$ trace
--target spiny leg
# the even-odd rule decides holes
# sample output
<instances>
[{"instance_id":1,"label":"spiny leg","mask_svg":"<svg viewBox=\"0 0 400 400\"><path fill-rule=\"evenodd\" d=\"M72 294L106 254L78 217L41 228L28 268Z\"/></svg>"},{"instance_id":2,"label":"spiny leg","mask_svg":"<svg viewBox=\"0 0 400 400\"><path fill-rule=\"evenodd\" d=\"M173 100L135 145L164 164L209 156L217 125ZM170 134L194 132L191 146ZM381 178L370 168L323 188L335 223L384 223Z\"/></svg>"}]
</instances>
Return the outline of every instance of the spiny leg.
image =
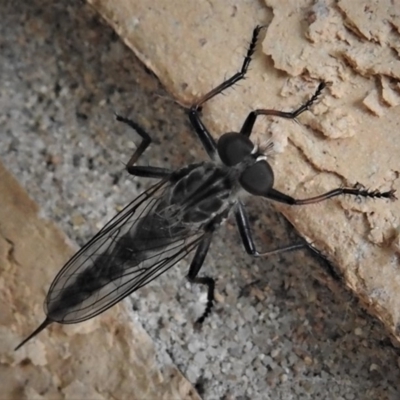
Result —
<instances>
[{"instance_id":1,"label":"spiny leg","mask_svg":"<svg viewBox=\"0 0 400 400\"><path fill-rule=\"evenodd\" d=\"M127 166L126 168L129 174L140 177L150 178L161 179L171 175L172 171L168 169L164 168L148 166Z\"/></svg>"},{"instance_id":2,"label":"spiny leg","mask_svg":"<svg viewBox=\"0 0 400 400\"><path fill-rule=\"evenodd\" d=\"M355 196L359 196L369 198L385 198L395 200L396 198L395 194L395 190L391 190L383 192L376 190L368 190L363 188L357 187L357 185L353 188L342 187L344 188L337 188L320 195L314 197L303 199L297 199L278 191L275 189L271 189L262 197L264 197L283 203L290 205L302 205L311 204L323 201L328 199L334 197L347 194Z\"/></svg>"},{"instance_id":3,"label":"spiny leg","mask_svg":"<svg viewBox=\"0 0 400 400\"><path fill-rule=\"evenodd\" d=\"M209 315L213 306L214 300L214 296L215 282L213 278L209 277L197 277L198 273L201 268L203 264L211 243L212 237L211 232L202 240L197 249L190 266L187 278L192 283L203 285L207 285L207 304L205 309L202 315L198 319L195 324L199 325L202 324L207 316Z\"/></svg>"},{"instance_id":4,"label":"spiny leg","mask_svg":"<svg viewBox=\"0 0 400 400\"><path fill-rule=\"evenodd\" d=\"M241 70L200 98L196 103L192 105L189 111L189 118L192 125L203 146L210 158L213 158L216 151L216 145L215 141L203 123L200 117L200 114L203 104L215 96L221 93L241 80L244 79L247 72L255 50L256 45L262 26L257 26L253 31L252 38L242 65Z\"/></svg>"},{"instance_id":5,"label":"spiny leg","mask_svg":"<svg viewBox=\"0 0 400 400\"><path fill-rule=\"evenodd\" d=\"M250 255L254 257L262 257L279 254L284 252L291 251L307 247L307 244L303 243L290 245L278 248L261 253L257 251L253 238L249 221L248 216L243 204L239 201L235 213L236 221L241 238L246 251Z\"/></svg>"},{"instance_id":6,"label":"spiny leg","mask_svg":"<svg viewBox=\"0 0 400 400\"><path fill-rule=\"evenodd\" d=\"M236 73L231 77L223 82L215 88L200 98L191 108L193 110L201 111L201 106L206 102L212 98L235 84L239 81L245 78L247 72L253 56L260 32L263 28L263 26L257 26L253 31L252 38L240 71Z\"/></svg>"},{"instance_id":7,"label":"spiny leg","mask_svg":"<svg viewBox=\"0 0 400 400\"><path fill-rule=\"evenodd\" d=\"M137 132L143 140L137 148L131 157L126 166L127 172L132 175L142 177L161 179L170 175L171 171L167 169L163 168L147 166L136 166L134 165L140 157L152 142L151 137L145 131L141 126L132 120L121 116L116 113L116 119L126 124Z\"/></svg>"},{"instance_id":8,"label":"spiny leg","mask_svg":"<svg viewBox=\"0 0 400 400\"><path fill-rule=\"evenodd\" d=\"M254 126L257 117L261 115L268 116L275 116L284 118L289 119L294 119L304 112L310 109L310 108L318 98L323 90L326 86L326 82L321 82L318 87L314 94L307 102L302 105L297 109L291 112L286 112L277 110L269 109L258 109L250 112L243 125L240 131L240 133L248 137L250 136Z\"/></svg>"}]
</instances>

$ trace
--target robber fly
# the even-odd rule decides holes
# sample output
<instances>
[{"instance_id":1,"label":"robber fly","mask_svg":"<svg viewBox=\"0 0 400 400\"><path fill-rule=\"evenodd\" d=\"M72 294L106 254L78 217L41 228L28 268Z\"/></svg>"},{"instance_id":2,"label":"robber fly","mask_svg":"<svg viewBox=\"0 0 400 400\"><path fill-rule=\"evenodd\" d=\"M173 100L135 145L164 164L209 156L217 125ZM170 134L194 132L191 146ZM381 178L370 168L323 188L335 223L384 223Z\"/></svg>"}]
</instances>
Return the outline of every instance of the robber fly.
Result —
<instances>
[{"instance_id":1,"label":"robber fly","mask_svg":"<svg viewBox=\"0 0 400 400\"><path fill-rule=\"evenodd\" d=\"M151 166L135 166L136 161L151 143L151 137L134 121L117 115L116 119L133 128L143 140L127 164L127 171L134 176L159 179L157 183L131 202L109 222L79 251L68 261L55 278L49 289L45 302L46 319L32 334L16 347L16 350L53 322L68 324L78 323L96 316L164 273L191 252L195 251L188 273L189 282L207 286L207 302L204 312L197 322L201 324L213 308L215 279L205 276L198 276L207 254L214 233L231 212L234 214L240 235L246 252L251 256L258 257L303 247L305 244L297 244L265 252L258 251L253 240L248 217L243 204L238 196L241 191L290 205L302 205L315 203L344 194L374 198L395 198L394 190L384 192L367 190L359 187L349 188L338 188L318 196L306 199L296 199L273 188L274 173L263 152L249 139L257 118L261 115L294 119L310 108L320 95L326 85L322 82L309 100L295 111L286 112L269 109L257 109L249 113L239 132L227 132L216 142L201 120L201 109L206 102L244 78L249 67L262 26L256 26L241 70L199 99L188 111L189 119L194 130L212 161L192 164L175 171Z\"/></svg>"}]
</instances>

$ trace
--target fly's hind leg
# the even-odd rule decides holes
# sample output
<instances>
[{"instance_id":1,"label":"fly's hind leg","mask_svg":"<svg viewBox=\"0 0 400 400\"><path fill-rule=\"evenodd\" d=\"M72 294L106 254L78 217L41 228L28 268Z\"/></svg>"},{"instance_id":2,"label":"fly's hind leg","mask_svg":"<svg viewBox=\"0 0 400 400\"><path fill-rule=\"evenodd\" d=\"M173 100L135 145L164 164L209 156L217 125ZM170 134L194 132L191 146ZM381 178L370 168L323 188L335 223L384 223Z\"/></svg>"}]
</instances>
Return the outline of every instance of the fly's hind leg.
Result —
<instances>
[{"instance_id":1,"label":"fly's hind leg","mask_svg":"<svg viewBox=\"0 0 400 400\"><path fill-rule=\"evenodd\" d=\"M195 325L201 325L210 313L214 303L214 298L215 280L210 277L198 277L197 275L203 264L209 248L211 243L212 235L210 234L204 238L198 246L189 269L189 272L187 277L190 282L193 283L207 286L207 302L206 307L203 313L197 320Z\"/></svg>"},{"instance_id":2,"label":"fly's hind leg","mask_svg":"<svg viewBox=\"0 0 400 400\"><path fill-rule=\"evenodd\" d=\"M126 169L129 174L136 176L143 177L160 179L168 176L172 173L169 169L149 166L136 166L134 165L147 148L148 148L152 141L150 135L138 124L132 120L121 116L116 114L116 120L124 123L136 131L142 139L142 141L133 154L126 165Z\"/></svg>"}]
</instances>

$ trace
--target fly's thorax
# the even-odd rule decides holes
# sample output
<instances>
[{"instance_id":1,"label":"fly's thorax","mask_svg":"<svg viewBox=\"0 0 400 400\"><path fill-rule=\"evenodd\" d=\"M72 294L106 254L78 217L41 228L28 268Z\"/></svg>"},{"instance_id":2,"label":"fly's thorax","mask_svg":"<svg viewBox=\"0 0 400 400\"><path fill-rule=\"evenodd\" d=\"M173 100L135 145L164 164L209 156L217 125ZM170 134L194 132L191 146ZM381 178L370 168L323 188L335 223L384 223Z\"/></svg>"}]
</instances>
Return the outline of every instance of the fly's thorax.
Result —
<instances>
[{"instance_id":1,"label":"fly's thorax","mask_svg":"<svg viewBox=\"0 0 400 400\"><path fill-rule=\"evenodd\" d=\"M217 144L218 154L223 164L236 171L236 175L239 183L243 189L251 194L258 196L266 195L273 186L274 180L273 170L267 161L267 157L259 149L248 137L242 134L234 132L228 132L221 136Z\"/></svg>"},{"instance_id":2,"label":"fly's thorax","mask_svg":"<svg viewBox=\"0 0 400 400\"><path fill-rule=\"evenodd\" d=\"M237 177L237 171L224 165L209 162L192 165L176 172L171 181L171 188L168 201L170 205L178 210L182 222L191 224L196 223L206 223L218 214L222 213L234 203L237 193L240 188Z\"/></svg>"}]
</instances>

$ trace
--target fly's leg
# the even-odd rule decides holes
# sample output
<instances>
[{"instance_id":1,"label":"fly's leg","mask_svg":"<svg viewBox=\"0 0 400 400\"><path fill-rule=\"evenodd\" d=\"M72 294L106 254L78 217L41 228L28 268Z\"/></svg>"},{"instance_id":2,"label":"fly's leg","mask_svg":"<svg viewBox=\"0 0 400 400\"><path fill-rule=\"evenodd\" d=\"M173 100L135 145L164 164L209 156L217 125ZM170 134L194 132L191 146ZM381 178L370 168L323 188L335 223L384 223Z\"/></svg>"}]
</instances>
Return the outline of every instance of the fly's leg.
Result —
<instances>
[{"instance_id":1,"label":"fly's leg","mask_svg":"<svg viewBox=\"0 0 400 400\"><path fill-rule=\"evenodd\" d=\"M289 119L294 119L304 112L310 109L310 108L318 98L323 90L326 86L326 82L321 82L318 87L313 96L309 100L294 111L290 112L287 112L270 109L258 109L250 112L243 125L240 131L240 133L248 137L250 136L254 126L257 117L261 115L268 116L275 116L284 118Z\"/></svg>"},{"instance_id":2,"label":"fly's leg","mask_svg":"<svg viewBox=\"0 0 400 400\"><path fill-rule=\"evenodd\" d=\"M254 30L250 44L242 66L241 70L209 92L200 98L196 103L192 105L189 111L189 118L192 125L203 146L210 158L213 158L216 151L216 145L215 141L201 120L200 115L203 104L215 96L221 93L241 80L244 79L250 64L256 45L262 26L257 26Z\"/></svg>"},{"instance_id":3,"label":"fly's leg","mask_svg":"<svg viewBox=\"0 0 400 400\"><path fill-rule=\"evenodd\" d=\"M274 189L270 189L263 197L264 197L283 203L290 205L304 205L316 203L326 200L330 198L338 196L347 194L355 196L359 196L369 198L387 198L392 200L396 200L395 190L391 190L383 192L376 190L368 190L361 187L357 184L354 188L346 188L348 187L337 188L323 194L314 197L303 199L297 199L287 195Z\"/></svg>"},{"instance_id":4,"label":"fly's leg","mask_svg":"<svg viewBox=\"0 0 400 400\"><path fill-rule=\"evenodd\" d=\"M307 247L307 244L303 243L286 246L260 253L256 248L253 238L247 213L245 210L244 206L240 201L235 211L236 221L241 238L246 251L250 255L254 257L261 257L279 254L284 252L291 251Z\"/></svg>"},{"instance_id":5,"label":"fly's leg","mask_svg":"<svg viewBox=\"0 0 400 400\"><path fill-rule=\"evenodd\" d=\"M152 142L150 135L146 133L144 129L140 125L133 121L129 119L116 114L116 119L126 124L137 132L142 139L142 141L133 154L127 164L126 167L128 173L135 176L160 179L169 176L172 172L168 169L163 168L148 166L136 166L134 165L140 157Z\"/></svg>"},{"instance_id":6,"label":"fly's leg","mask_svg":"<svg viewBox=\"0 0 400 400\"><path fill-rule=\"evenodd\" d=\"M197 275L203 264L211 243L212 235L210 234L204 238L197 248L197 249L190 266L187 278L192 283L203 285L207 285L207 304L205 310L195 323L199 325L203 323L205 319L210 313L214 302L214 298L215 280L210 277L198 277Z\"/></svg>"},{"instance_id":7,"label":"fly's leg","mask_svg":"<svg viewBox=\"0 0 400 400\"><path fill-rule=\"evenodd\" d=\"M116 120L122 122L129 126L137 132L142 139L142 141L133 154L127 164L128 172L130 167L134 165L140 157L152 142L151 137L145 131L141 126L132 120L121 116L116 113Z\"/></svg>"},{"instance_id":8,"label":"fly's leg","mask_svg":"<svg viewBox=\"0 0 400 400\"><path fill-rule=\"evenodd\" d=\"M260 31L263 29L263 26L257 26L253 31L252 38L240 71L236 73L231 77L223 82L215 88L200 98L191 108L192 110L200 112L203 104L209 100L235 84L240 80L244 79L249 67L253 55L255 51L256 43L257 43Z\"/></svg>"},{"instance_id":9,"label":"fly's leg","mask_svg":"<svg viewBox=\"0 0 400 400\"><path fill-rule=\"evenodd\" d=\"M317 203L336 196L347 194L358 196L373 198L387 198L392 200L396 200L395 190L391 190L383 192L376 190L371 191L361 188L356 187L354 188L337 188L321 195L306 199L296 199L274 189L270 189L264 197L283 203L290 205L303 205ZM307 247L313 247L307 243L302 243L286 246L260 253L256 248L253 238L247 213L242 203L239 201L235 211L235 217L241 239L247 253L254 257L261 257L279 254L284 252L296 250Z\"/></svg>"},{"instance_id":10,"label":"fly's leg","mask_svg":"<svg viewBox=\"0 0 400 400\"><path fill-rule=\"evenodd\" d=\"M169 176L172 172L171 170L164 168L155 167L149 166L132 166L127 165L126 169L127 169L128 173L134 176L141 177L150 178L161 179Z\"/></svg>"}]
</instances>

